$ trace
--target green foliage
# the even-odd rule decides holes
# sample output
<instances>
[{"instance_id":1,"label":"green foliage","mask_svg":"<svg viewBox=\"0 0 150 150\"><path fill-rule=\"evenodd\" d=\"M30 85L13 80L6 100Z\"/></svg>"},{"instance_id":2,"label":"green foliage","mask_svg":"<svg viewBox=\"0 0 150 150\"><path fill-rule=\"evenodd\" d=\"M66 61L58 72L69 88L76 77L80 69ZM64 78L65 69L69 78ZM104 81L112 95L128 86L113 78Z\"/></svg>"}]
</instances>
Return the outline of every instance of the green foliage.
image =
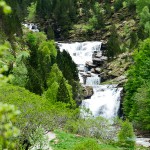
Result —
<instances>
[{"instance_id":1,"label":"green foliage","mask_svg":"<svg viewBox=\"0 0 150 150\"><path fill-rule=\"evenodd\" d=\"M1 0L0 2L0 6L3 10L4 13L7 14L11 13L11 7L7 5L5 1Z\"/></svg>"},{"instance_id":2,"label":"green foliage","mask_svg":"<svg viewBox=\"0 0 150 150\"><path fill-rule=\"evenodd\" d=\"M67 88L67 86L65 82L65 79L62 77L59 84L57 96L57 101L62 101L60 102L68 103L69 104L71 100L69 99L71 98L69 92Z\"/></svg>"},{"instance_id":3,"label":"green foliage","mask_svg":"<svg viewBox=\"0 0 150 150\"><path fill-rule=\"evenodd\" d=\"M19 51L17 54L17 55L14 62L13 61L13 66L12 71L13 77L11 81L12 84L20 86L25 87L26 84L28 79L28 75L27 77L28 72L27 68L25 64L25 63L29 57L30 56L28 51Z\"/></svg>"},{"instance_id":4,"label":"green foliage","mask_svg":"<svg viewBox=\"0 0 150 150\"><path fill-rule=\"evenodd\" d=\"M30 50L31 50L29 60L27 66L29 79L26 86L29 90L38 94L42 94L44 89L48 88L47 87L47 84L46 84L49 72L50 72L51 65L55 62L55 58L57 55L57 50L56 50L54 41L46 41L46 36L44 33L40 32L35 32L37 33L28 33L25 38Z\"/></svg>"},{"instance_id":5,"label":"green foliage","mask_svg":"<svg viewBox=\"0 0 150 150\"><path fill-rule=\"evenodd\" d=\"M72 24L75 20L76 18L75 1L76 0L67 0L63 1L57 0L51 0L51 2L48 1L50 0L43 0L45 1L38 0L37 2L36 13L38 17L38 18L47 20L47 22L48 26L45 27L45 31L46 29L48 33L49 26L54 31L55 35L56 38L60 38L60 37L64 39L68 34L68 30L71 28Z\"/></svg>"},{"instance_id":6,"label":"green foliage","mask_svg":"<svg viewBox=\"0 0 150 150\"><path fill-rule=\"evenodd\" d=\"M140 14L145 6L148 6L146 7L150 8L150 1L148 0L136 0L136 10L138 14Z\"/></svg>"},{"instance_id":7,"label":"green foliage","mask_svg":"<svg viewBox=\"0 0 150 150\"><path fill-rule=\"evenodd\" d=\"M62 72L59 70L61 69L59 69L57 64L54 64L51 69L51 71L48 78L47 83L48 87L50 87L53 83L54 82L58 82L58 84L63 76Z\"/></svg>"},{"instance_id":8,"label":"green foliage","mask_svg":"<svg viewBox=\"0 0 150 150\"><path fill-rule=\"evenodd\" d=\"M150 97L149 99L150 95L150 81L149 81L145 83L137 89L137 91L134 96L133 99L135 102L135 103L132 110L130 114L132 116L134 125L136 128L141 129L149 130L150 128L150 115L149 117L150 111Z\"/></svg>"},{"instance_id":9,"label":"green foliage","mask_svg":"<svg viewBox=\"0 0 150 150\"><path fill-rule=\"evenodd\" d=\"M90 16L88 22L88 23L85 27L86 32L88 32L88 33L92 31L93 32L95 30L97 30L103 27L104 27L104 23L103 18L104 17L103 14L103 10L101 5L99 4L101 3L95 2L93 5L92 10L91 8Z\"/></svg>"},{"instance_id":10,"label":"green foliage","mask_svg":"<svg viewBox=\"0 0 150 150\"><path fill-rule=\"evenodd\" d=\"M10 53L8 51L10 47L10 44L7 42L6 42L2 45L0 45L0 85L2 85L2 84L7 82L12 79L12 75L10 75L6 76L5 73L9 70L9 66L8 63L9 65L11 60L12 62L13 58L11 54L10 56Z\"/></svg>"},{"instance_id":11,"label":"green foliage","mask_svg":"<svg viewBox=\"0 0 150 150\"><path fill-rule=\"evenodd\" d=\"M23 88L6 84L4 87L4 85L0 87L0 98L1 102L4 102L8 104L12 104L16 106L21 112L21 113L17 118L16 126L21 130L21 135L19 139L21 143L25 143L23 142L28 139L36 129L40 126L46 130L53 130L59 128L63 128L68 120L72 120L72 121L77 119L79 115L79 110L77 109L71 109L67 108L66 104L64 103L59 102L55 103L55 105L51 103L47 100L26 90Z\"/></svg>"},{"instance_id":12,"label":"green foliage","mask_svg":"<svg viewBox=\"0 0 150 150\"><path fill-rule=\"evenodd\" d=\"M79 79L78 74L77 66L72 59L69 53L65 51L61 52L58 49L57 53L56 62L58 65L58 66L62 72L64 77L66 78L64 79L68 80L68 83L72 86L73 98L73 99L77 100L81 100L82 98L82 89L79 83Z\"/></svg>"},{"instance_id":13,"label":"green foliage","mask_svg":"<svg viewBox=\"0 0 150 150\"><path fill-rule=\"evenodd\" d=\"M33 22L35 21L36 10L36 7L37 3L31 3L31 5L27 7L28 13L28 15L26 19L28 20L26 21Z\"/></svg>"},{"instance_id":14,"label":"green foliage","mask_svg":"<svg viewBox=\"0 0 150 150\"><path fill-rule=\"evenodd\" d=\"M135 4L136 2L136 11L140 19L140 26L142 26L145 33L143 33L147 36L145 37L149 37L150 33L150 26L149 28L150 21L149 17L150 15L150 11L149 13L150 7L150 1L148 0L143 0L145 1L141 0L136 0Z\"/></svg>"},{"instance_id":15,"label":"green foliage","mask_svg":"<svg viewBox=\"0 0 150 150\"><path fill-rule=\"evenodd\" d=\"M122 122L121 125L121 129L118 134L118 142L120 146L125 147L130 149L134 149L135 145L135 137L132 125L127 119L126 121Z\"/></svg>"},{"instance_id":16,"label":"green foliage","mask_svg":"<svg viewBox=\"0 0 150 150\"><path fill-rule=\"evenodd\" d=\"M45 91L43 95L51 102L53 103L57 102L57 96L59 84L55 81L54 81L51 86L48 87L47 91Z\"/></svg>"},{"instance_id":17,"label":"green foliage","mask_svg":"<svg viewBox=\"0 0 150 150\"><path fill-rule=\"evenodd\" d=\"M145 26L144 27L145 32L149 37L150 35L150 14L148 6L145 6L142 10L140 14L140 21L141 25Z\"/></svg>"},{"instance_id":18,"label":"green foliage","mask_svg":"<svg viewBox=\"0 0 150 150\"><path fill-rule=\"evenodd\" d=\"M44 40L45 42L47 38L46 35L42 32L35 32L33 33L29 32L29 34L28 32L26 36L25 34L25 37L26 41L29 46L29 47L34 48L34 47L40 45Z\"/></svg>"},{"instance_id":19,"label":"green foliage","mask_svg":"<svg viewBox=\"0 0 150 150\"><path fill-rule=\"evenodd\" d=\"M25 87L26 84L28 79L28 75L27 77L28 72L26 67L24 63L20 63L22 64L16 64L18 65L14 67L12 71L13 77L11 80L11 82L12 84L20 86Z\"/></svg>"},{"instance_id":20,"label":"green foliage","mask_svg":"<svg viewBox=\"0 0 150 150\"><path fill-rule=\"evenodd\" d=\"M49 77L47 81L48 89L44 94L44 96L52 102L56 102L60 101L65 103L70 107L75 107L75 103L73 99L72 90L72 88L68 83L63 76L62 72L59 69L57 65L58 64L54 64L52 67L51 71L49 75Z\"/></svg>"},{"instance_id":21,"label":"green foliage","mask_svg":"<svg viewBox=\"0 0 150 150\"><path fill-rule=\"evenodd\" d=\"M128 81L125 86L126 93L124 103L123 101L124 112L128 118L130 118L134 123L134 121L138 123L137 126L139 126L141 122L142 124L143 125L139 127L146 130L149 128L148 118L147 117L149 113L149 99L147 99L148 95L147 96L148 92L146 89L146 87L150 87L147 85L149 84L150 80L149 76L150 74L149 67L150 69L150 39L147 39L141 43L140 44L139 48L136 52L135 50L134 59L135 63L134 64L130 69L128 75ZM140 110L146 105L146 103L148 104L145 111L144 112ZM142 97L138 97L140 92L144 96ZM142 86L143 88L143 93L142 92ZM149 83L148 84L144 84L147 83ZM141 111L140 112L140 113L137 112ZM143 113L143 118L142 116Z\"/></svg>"},{"instance_id":22,"label":"green foliage","mask_svg":"<svg viewBox=\"0 0 150 150\"><path fill-rule=\"evenodd\" d=\"M7 149L12 150L16 148L16 144L17 138L18 137L20 133L19 129L15 126L15 124L17 121L16 117L17 117L19 113L20 115L20 111L19 111L12 105L4 104L0 102L0 149Z\"/></svg>"}]
</instances>

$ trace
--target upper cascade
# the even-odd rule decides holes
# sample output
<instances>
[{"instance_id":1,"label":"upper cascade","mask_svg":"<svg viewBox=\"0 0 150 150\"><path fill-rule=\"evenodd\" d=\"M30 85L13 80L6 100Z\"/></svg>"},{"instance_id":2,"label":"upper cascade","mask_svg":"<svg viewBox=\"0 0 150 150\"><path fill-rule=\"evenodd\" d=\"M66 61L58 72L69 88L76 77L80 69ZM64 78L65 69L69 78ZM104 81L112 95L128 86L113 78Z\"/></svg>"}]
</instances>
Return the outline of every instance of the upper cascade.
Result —
<instances>
[{"instance_id":1,"label":"upper cascade","mask_svg":"<svg viewBox=\"0 0 150 150\"><path fill-rule=\"evenodd\" d=\"M102 42L96 41L91 42L87 41L89 42L83 42L67 43L58 43L58 45L60 49L60 51L66 50L67 51L68 51L75 63L79 65L82 65L83 64L84 66L87 61L92 61L92 55L94 51L99 51L101 50L101 46Z\"/></svg>"},{"instance_id":2,"label":"upper cascade","mask_svg":"<svg viewBox=\"0 0 150 150\"><path fill-rule=\"evenodd\" d=\"M24 26L30 30L34 32L39 32L37 25L32 23L26 23L22 25Z\"/></svg>"}]
</instances>

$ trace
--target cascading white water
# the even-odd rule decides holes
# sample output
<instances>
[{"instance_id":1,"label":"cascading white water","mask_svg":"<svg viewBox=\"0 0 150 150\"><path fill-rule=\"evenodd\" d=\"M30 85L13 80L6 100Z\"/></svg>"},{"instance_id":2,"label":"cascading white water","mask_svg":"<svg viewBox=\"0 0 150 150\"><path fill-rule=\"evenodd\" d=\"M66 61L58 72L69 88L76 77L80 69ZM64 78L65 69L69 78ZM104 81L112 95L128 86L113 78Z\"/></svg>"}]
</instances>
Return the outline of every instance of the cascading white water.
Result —
<instances>
[{"instance_id":1,"label":"cascading white water","mask_svg":"<svg viewBox=\"0 0 150 150\"><path fill-rule=\"evenodd\" d=\"M84 64L88 61L92 61L92 53L95 51L100 51L101 47L101 44L103 43L99 42L95 41L96 42L83 42L67 43L58 43L58 45L60 49L60 51L62 51L64 50L68 51L75 63L79 65L86 65Z\"/></svg>"},{"instance_id":2,"label":"cascading white water","mask_svg":"<svg viewBox=\"0 0 150 150\"><path fill-rule=\"evenodd\" d=\"M92 77L87 77L86 81L86 85L89 86L99 85L100 83L100 77L99 77L96 75Z\"/></svg>"},{"instance_id":3,"label":"cascading white water","mask_svg":"<svg viewBox=\"0 0 150 150\"><path fill-rule=\"evenodd\" d=\"M122 90L122 88L118 88L114 85L96 85L94 86L93 87L94 93L91 99L89 99L83 100L82 105L83 106L90 109L94 117L95 116L102 116L106 118L112 118L117 116L118 114L118 110L120 106L120 94Z\"/></svg>"},{"instance_id":4,"label":"cascading white water","mask_svg":"<svg viewBox=\"0 0 150 150\"><path fill-rule=\"evenodd\" d=\"M93 88L94 93L91 99L87 99L82 101L82 103L81 107L86 106L84 107L89 108L93 115L94 116L98 116L100 115L106 118L111 118L116 117L120 106L120 101L122 88L117 88L116 85L100 85L100 77L97 77L99 76L95 74L91 74L91 77L87 77L85 86L92 86ZM83 71L87 72L86 71L84 66L86 62L91 61L92 63L92 55L94 51L100 51L101 47L101 42L78 42L74 43L58 43L58 47L59 46L61 51L65 50L68 51L74 61L78 66L79 71ZM81 74L79 72L79 76L81 83L83 83Z\"/></svg>"}]
</instances>

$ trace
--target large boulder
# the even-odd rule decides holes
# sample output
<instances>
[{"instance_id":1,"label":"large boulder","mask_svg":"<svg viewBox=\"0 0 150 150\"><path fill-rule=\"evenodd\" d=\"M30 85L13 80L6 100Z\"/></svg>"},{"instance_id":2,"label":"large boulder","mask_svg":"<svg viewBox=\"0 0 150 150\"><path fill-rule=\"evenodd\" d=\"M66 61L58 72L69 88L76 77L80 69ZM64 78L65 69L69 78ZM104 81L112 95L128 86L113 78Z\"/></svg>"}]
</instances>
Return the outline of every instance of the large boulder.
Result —
<instances>
[{"instance_id":1,"label":"large boulder","mask_svg":"<svg viewBox=\"0 0 150 150\"><path fill-rule=\"evenodd\" d=\"M91 86L85 86L83 91L84 93L84 99L88 99L92 97L91 96L95 93L93 91L93 87Z\"/></svg>"}]
</instances>

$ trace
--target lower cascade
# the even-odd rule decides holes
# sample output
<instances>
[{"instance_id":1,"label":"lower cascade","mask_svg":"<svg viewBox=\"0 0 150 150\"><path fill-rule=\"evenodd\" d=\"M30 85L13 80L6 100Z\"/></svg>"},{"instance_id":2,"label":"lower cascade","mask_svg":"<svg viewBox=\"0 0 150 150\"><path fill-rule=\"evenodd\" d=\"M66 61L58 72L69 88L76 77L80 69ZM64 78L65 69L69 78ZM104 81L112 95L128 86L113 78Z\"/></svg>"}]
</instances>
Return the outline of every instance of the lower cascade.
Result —
<instances>
[{"instance_id":1,"label":"lower cascade","mask_svg":"<svg viewBox=\"0 0 150 150\"><path fill-rule=\"evenodd\" d=\"M120 107L121 93L123 89L124 88L118 88L117 85L100 85L100 79L99 75L92 73L91 73L89 69L85 67L86 62L88 62L92 60L92 56L95 51L100 53L102 56L101 49L101 42L77 42L75 43L58 43L58 45L61 51L66 50L71 56L74 61L77 65L78 66L80 82L84 85L82 86L89 86L93 87L93 93L94 93L91 97L91 98L83 100L81 106L81 107L85 107L91 111L93 116L95 117L100 116L110 119L118 116L118 112Z\"/></svg>"},{"instance_id":2,"label":"lower cascade","mask_svg":"<svg viewBox=\"0 0 150 150\"><path fill-rule=\"evenodd\" d=\"M90 100L89 99L83 100L82 105L82 106L86 106L84 107L89 108L93 115L94 116L102 116L106 118L112 118L117 116L119 111L120 105L121 94L120 94L123 88L118 88L114 85L93 85L93 89L94 93Z\"/></svg>"}]
</instances>

